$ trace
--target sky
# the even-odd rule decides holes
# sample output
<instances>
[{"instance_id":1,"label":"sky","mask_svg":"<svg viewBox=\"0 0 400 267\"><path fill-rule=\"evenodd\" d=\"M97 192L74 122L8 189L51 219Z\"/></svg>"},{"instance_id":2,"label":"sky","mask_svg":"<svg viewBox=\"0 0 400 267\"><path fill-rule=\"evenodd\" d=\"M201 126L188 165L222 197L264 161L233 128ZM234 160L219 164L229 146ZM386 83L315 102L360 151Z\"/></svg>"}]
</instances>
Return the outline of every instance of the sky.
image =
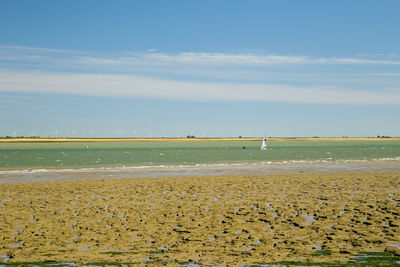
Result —
<instances>
[{"instance_id":1,"label":"sky","mask_svg":"<svg viewBox=\"0 0 400 267\"><path fill-rule=\"evenodd\" d=\"M400 136L400 15L400 0L371 1L365 0L339 1L226 1L222 0L142 1L63 0L59 1L1 0L0 5L0 136L109 137L183 137L189 135L201 137L321 136Z\"/></svg>"}]
</instances>

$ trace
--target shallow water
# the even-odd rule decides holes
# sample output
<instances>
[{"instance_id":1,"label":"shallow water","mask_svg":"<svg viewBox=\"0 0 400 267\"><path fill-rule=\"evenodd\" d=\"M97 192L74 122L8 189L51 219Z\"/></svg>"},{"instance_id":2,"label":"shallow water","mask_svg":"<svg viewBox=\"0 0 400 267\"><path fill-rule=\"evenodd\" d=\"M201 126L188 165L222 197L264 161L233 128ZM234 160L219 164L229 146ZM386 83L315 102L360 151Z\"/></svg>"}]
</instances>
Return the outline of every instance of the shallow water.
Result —
<instances>
[{"instance_id":1,"label":"shallow water","mask_svg":"<svg viewBox=\"0 0 400 267\"><path fill-rule=\"evenodd\" d=\"M317 163L313 162L303 163L260 162L256 163L241 163L178 165L140 166L116 166L102 167L80 168L46 169L10 170L0 171L0 183L30 182L62 180L79 180L96 179L119 178L134 178L184 176L228 175L242 175L283 174L310 173L334 173L357 172L369 173L374 172L400 172L400 165L397 161L377 162L358 162L358 163L346 161L346 162Z\"/></svg>"},{"instance_id":2,"label":"shallow water","mask_svg":"<svg viewBox=\"0 0 400 267\"><path fill-rule=\"evenodd\" d=\"M240 141L236 142L228 141L184 142L119 142L85 143L72 142L66 143L0 143L0 169L45 168L88 167L133 165L137 166L146 165L166 165L218 163L251 162L262 162L311 161L362 160L376 160L380 161L391 160L400 160L400 141L379 141L277 141L270 142L267 152L259 149L261 143L256 141Z\"/></svg>"},{"instance_id":3,"label":"shallow water","mask_svg":"<svg viewBox=\"0 0 400 267\"><path fill-rule=\"evenodd\" d=\"M259 147L262 142L252 141L162 142L120 142L86 143L71 142L67 143L0 143L0 183L9 182L23 182L62 179L80 179L118 177L150 177L178 175L208 175L257 173L264 174L311 172L384 171L400 171L400 141L381 140L383 141L279 141L269 142L268 150L262 152Z\"/></svg>"}]
</instances>

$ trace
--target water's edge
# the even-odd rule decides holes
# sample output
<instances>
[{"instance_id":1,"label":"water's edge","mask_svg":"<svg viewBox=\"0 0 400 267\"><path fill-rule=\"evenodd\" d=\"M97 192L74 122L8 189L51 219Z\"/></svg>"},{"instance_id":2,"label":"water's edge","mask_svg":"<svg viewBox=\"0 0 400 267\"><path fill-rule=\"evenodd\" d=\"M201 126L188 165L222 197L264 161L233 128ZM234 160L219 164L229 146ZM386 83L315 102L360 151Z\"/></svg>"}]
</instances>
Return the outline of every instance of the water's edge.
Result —
<instances>
[{"instance_id":1,"label":"water's edge","mask_svg":"<svg viewBox=\"0 0 400 267\"><path fill-rule=\"evenodd\" d=\"M20 183L46 181L61 180L77 180L96 179L119 178L135 178L158 177L181 176L229 175L247 175L284 174L307 173L332 173L355 172L400 172L400 157L394 158L386 158L367 160L311 160L307 161L299 160L277 161L249 162L219 163L207 164L149 165L114 166L75 168L24 169L4 170L0 170L0 183Z\"/></svg>"}]
</instances>

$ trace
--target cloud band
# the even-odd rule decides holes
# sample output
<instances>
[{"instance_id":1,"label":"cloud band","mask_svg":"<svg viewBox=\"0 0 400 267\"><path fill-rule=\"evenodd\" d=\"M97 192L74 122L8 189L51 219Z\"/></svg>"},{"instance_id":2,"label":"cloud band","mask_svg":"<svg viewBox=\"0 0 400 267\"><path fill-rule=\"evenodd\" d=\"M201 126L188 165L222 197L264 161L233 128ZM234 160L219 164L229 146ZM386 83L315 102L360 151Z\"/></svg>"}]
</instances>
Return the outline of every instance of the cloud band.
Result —
<instances>
[{"instance_id":1,"label":"cloud band","mask_svg":"<svg viewBox=\"0 0 400 267\"><path fill-rule=\"evenodd\" d=\"M47 73L4 72L0 72L0 91L11 92L54 93L100 96L131 97L152 98L199 101L247 101L270 102L305 103L348 104L387 104L396 105L400 104L400 94L398 90L379 92L347 90L342 88L315 86L304 87L292 85L246 83L230 83L192 82L153 78L131 75L109 74L71 74Z\"/></svg>"}]
</instances>

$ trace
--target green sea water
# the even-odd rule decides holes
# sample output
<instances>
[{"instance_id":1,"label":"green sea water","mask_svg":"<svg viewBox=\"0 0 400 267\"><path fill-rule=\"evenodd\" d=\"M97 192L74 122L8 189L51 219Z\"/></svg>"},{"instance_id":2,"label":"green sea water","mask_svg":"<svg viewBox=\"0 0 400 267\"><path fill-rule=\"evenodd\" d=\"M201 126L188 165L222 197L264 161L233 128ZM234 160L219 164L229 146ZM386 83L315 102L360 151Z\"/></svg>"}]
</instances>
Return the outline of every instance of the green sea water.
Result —
<instances>
[{"instance_id":1,"label":"green sea water","mask_svg":"<svg viewBox=\"0 0 400 267\"><path fill-rule=\"evenodd\" d=\"M383 140L381 141L273 141L268 143L268 148L265 152L260 150L261 141L213 141L191 142L92 142L38 143L0 143L0 170L55 168L69 168L123 166L182 165L259 162L312 162L357 161L396 161L400 162L400 141L394 140Z\"/></svg>"}]
</instances>

